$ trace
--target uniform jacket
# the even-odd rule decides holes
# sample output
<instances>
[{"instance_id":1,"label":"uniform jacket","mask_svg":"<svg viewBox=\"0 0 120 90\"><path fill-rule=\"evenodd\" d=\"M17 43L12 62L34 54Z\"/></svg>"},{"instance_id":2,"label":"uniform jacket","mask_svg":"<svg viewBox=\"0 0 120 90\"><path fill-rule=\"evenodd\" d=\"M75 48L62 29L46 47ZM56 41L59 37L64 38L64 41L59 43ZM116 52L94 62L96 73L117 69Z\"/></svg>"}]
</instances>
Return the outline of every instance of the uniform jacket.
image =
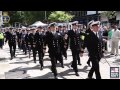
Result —
<instances>
[{"instance_id":1,"label":"uniform jacket","mask_svg":"<svg viewBox=\"0 0 120 90\"><path fill-rule=\"evenodd\" d=\"M63 41L63 39L60 33L56 32L57 33L53 34L52 33L48 31L47 33L46 31L46 37L44 38L46 38L45 42L45 46L47 44L49 49L49 53L60 53L64 44Z\"/></svg>"},{"instance_id":2,"label":"uniform jacket","mask_svg":"<svg viewBox=\"0 0 120 90\"><path fill-rule=\"evenodd\" d=\"M77 30L75 33L73 30L69 30L68 33L68 38L70 42L70 49L75 50L81 50L81 35L80 31Z\"/></svg>"},{"instance_id":3,"label":"uniform jacket","mask_svg":"<svg viewBox=\"0 0 120 90\"><path fill-rule=\"evenodd\" d=\"M7 37L5 42L9 41L7 42L10 44L16 44L16 41L17 37L16 33L13 34L9 32L7 35Z\"/></svg>"},{"instance_id":4,"label":"uniform jacket","mask_svg":"<svg viewBox=\"0 0 120 90\"><path fill-rule=\"evenodd\" d=\"M34 37L35 39L36 47L39 48L43 49L43 48L45 41L45 37L44 33L41 33L37 32Z\"/></svg>"},{"instance_id":5,"label":"uniform jacket","mask_svg":"<svg viewBox=\"0 0 120 90\"><path fill-rule=\"evenodd\" d=\"M101 32L98 32L98 37L94 34L94 32L90 31L86 33L85 40L84 40L84 44L83 47L85 49L85 47L87 47L89 53L89 56L91 56L91 57L100 57L101 58L102 57L102 53L103 53L102 47L103 48L103 45L102 45L102 35L101 35ZM99 38L98 38L99 37Z\"/></svg>"}]
</instances>

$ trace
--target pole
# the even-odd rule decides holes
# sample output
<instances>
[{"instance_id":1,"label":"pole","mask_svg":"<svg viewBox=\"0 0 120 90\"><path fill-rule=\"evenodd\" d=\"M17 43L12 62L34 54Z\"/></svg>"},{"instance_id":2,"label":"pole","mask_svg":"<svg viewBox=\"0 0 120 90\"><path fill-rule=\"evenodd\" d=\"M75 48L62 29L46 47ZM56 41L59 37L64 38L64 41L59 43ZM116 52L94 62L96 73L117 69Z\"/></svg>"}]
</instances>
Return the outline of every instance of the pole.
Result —
<instances>
[{"instance_id":1,"label":"pole","mask_svg":"<svg viewBox=\"0 0 120 90\"><path fill-rule=\"evenodd\" d=\"M4 25L3 24L3 20L2 11L0 11L0 26Z\"/></svg>"},{"instance_id":2,"label":"pole","mask_svg":"<svg viewBox=\"0 0 120 90\"><path fill-rule=\"evenodd\" d=\"M45 21L46 19L46 10L45 12Z\"/></svg>"}]
</instances>

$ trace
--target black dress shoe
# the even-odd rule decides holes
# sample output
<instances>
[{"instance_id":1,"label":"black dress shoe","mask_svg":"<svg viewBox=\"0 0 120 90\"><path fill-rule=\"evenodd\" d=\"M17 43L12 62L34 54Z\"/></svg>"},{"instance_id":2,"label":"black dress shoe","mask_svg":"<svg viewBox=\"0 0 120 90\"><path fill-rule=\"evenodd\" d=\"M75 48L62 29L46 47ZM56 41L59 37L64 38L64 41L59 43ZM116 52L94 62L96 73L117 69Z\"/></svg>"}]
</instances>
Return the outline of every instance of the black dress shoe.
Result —
<instances>
[{"instance_id":1,"label":"black dress shoe","mask_svg":"<svg viewBox=\"0 0 120 90\"><path fill-rule=\"evenodd\" d=\"M90 77L86 78L87 79L95 79L93 78L88 78Z\"/></svg>"},{"instance_id":2,"label":"black dress shoe","mask_svg":"<svg viewBox=\"0 0 120 90\"><path fill-rule=\"evenodd\" d=\"M64 65L61 65L62 68L64 68Z\"/></svg>"},{"instance_id":3,"label":"black dress shoe","mask_svg":"<svg viewBox=\"0 0 120 90\"><path fill-rule=\"evenodd\" d=\"M40 67L40 70L43 70L43 67Z\"/></svg>"},{"instance_id":4,"label":"black dress shoe","mask_svg":"<svg viewBox=\"0 0 120 90\"><path fill-rule=\"evenodd\" d=\"M83 65L80 63L78 63L78 65Z\"/></svg>"},{"instance_id":5,"label":"black dress shoe","mask_svg":"<svg viewBox=\"0 0 120 90\"><path fill-rule=\"evenodd\" d=\"M67 60L67 57L65 57L65 60Z\"/></svg>"},{"instance_id":6,"label":"black dress shoe","mask_svg":"<svg viewBox=\"0 0 120 90\"><path fill-rule=\"evenodd\" d=\"M75 74L76 76L80 76L79 75L76 71Z\"/></svg>"},{"instance_id":7,"label":"black dress shoe","mask_svg":"<svg viewBox=\"0 0 120 90\"><path fill-rule=\"evenodd\" d=\"M88 63L87 61L88 66L92 67L91 66L89 62Z\"/></svg>"},{"instance_id":8,"label":"black dress shoe","mask_svg":"<svg viewBox=\"0 0 120 90\"><path fill-rule=\"evenodd\" d=\"M15 58L17 56L14 55L13 57Z\"/></svg>"},{"instance_id":9,"label":"black dress shoe","mask_svg":"<svg viewBox=\"0 0 120 90\"><path fill-rule=\"evenodd\" d=\"M110 55L115 55L111 53Z\"/></svg>"},{"instance_id":10,"label":"black dress shoe","mask_svg":"<svg viewBox=\"0 0 120 90\"><path fill-rule=\"evenodd\" d=\"M33 62L36 63L36 61Z\"/></svg>"},{"instance_id":11,"label":"black dress shoe","mask_svg":"<svg viewBox=\"0 0 120 90\"><path fill-rule=\"evenodd\" d=\"M54 76L54 79L58 79L58 77L56 76Z\"/></svg>"},{"instance_id":12,"label":"black dress shoe","mask_svg":"<svg viewBox=\"0 0 120 90\"><path fill-rule=\"evenodd\" d=\"M14 58L12 57L9 59L12 60Z\"/></svg>"},{"instance_id":13,"label":"black dress shoe","mask_svg":"<svg viewBox=\"0 0 120 90\"><path fill-rule=\"evenodd\" d=\"M73 68L73 65L70 66Z\"/></svg>"}]
</instances>

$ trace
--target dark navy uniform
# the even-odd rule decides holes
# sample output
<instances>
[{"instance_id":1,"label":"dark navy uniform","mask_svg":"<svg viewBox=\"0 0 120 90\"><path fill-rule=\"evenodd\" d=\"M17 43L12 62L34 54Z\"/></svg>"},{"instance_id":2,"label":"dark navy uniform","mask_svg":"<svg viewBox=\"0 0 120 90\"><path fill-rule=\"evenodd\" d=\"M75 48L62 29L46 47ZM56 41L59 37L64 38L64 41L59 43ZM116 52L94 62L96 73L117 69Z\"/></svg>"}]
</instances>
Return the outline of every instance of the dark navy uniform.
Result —
<instances>
[{"instance_id":1,"label":"dark navy uniform","mask_svg":"<svg viewBox=\"0 0 120 90\"><path fill-rule=\"evenodd\" d=\"M32 45L32 36L31 38L32 33L27 33L25 37L26 46L29 52L29 57L30 59Z\"/></svg>"},{"instance_id":2,"label":"dark navy uniform","mask_svg":"<svg viewBox=\"0 0 120 90\"><path fill-rule=\"evenodd\" d=\"M94 71L96 75L96 79L101 79L101 76L99 70L99 62L102 57L103 53L103 51L102 46L103 48L102 41L102 36L100 32L96 33L96 34L92 31L88 31L90 32L86 33L85 41L84 42L84 49L86 46L89 53L90 59L91 57L92 67L88 75L88 78L92 79L90 78L92 78Z\"/></svg>"},{"instance_id":3,"label":"dark navy uniform","mask_svg":"<svg viewBox=\"0 0 120 90\"><path fill-rule=\"evenodd\" d=\"M26 56L27 53L27 48L25 39L26 33L24 31L21 36L21 40L23 52L24 52Z\"/></svg>"},{"instance_id":4,"label":"dark navy uniform","mask_svg":"<svg viewBox=\"0 0 120 90\"><path fill-rule=\"evenodd\" d=\"M36 54L38 50L39 59L39 62L41 66L41 71L43 68L43 54L44 44L45 40L44 35L43 33L37 32L34 37L35 39L35 45L36 43L35 48L34 60L36 60Z\"/></svg>"},{"instance_id":5,"label":"dark navy uniform","mask_svg":"<svg viewBox=\"0 0 120 90\"><path fill-rule=\"evenodd\" d=\"M16 45L17 36L15 32L11 33L12 32L9 32L7 38L5 42L7 42L8 40L9 47L10 49L11 59L12 61L13 57L15 57Z\"/></svg>"},{"instance_id":6,"label":"dark navy uniform","mask_svg":"<svg viewBox=\"0 0 120 90\"><path fill-rule=\"evenodd\" d=\"M17 36L18 48L21 49L21 37L22 33L20 32L20 28L18 32L17 30Z\"/></svg>"},{"instance_id":7,"label":"dark navy uniform","mask_svg":"<svg viewBox=\"0 0 120 90\"><path fill-rule=\"evenodd\" d=\"M72 67L75 72L75 75L78 76L79 76L78 71L77 64L77 60L78 62L81 66L79 54L81 49L81 37L80 39L81 36L79 30L78 31L77 26L78 22L73 22L72 25L73 25L73 29L68 31L68 38L70 42L70 48L72 52L73 59L71 67ZM74 29L75 29L75 30L74 31Z\"/></svg>"},{"instance_id":8,"label":"dark navy uniform","mask_svg":"<svg viewBox=\"0 0 120 90\"><path fill-rule=\"evenodd\" d=\"M56 65L56 61L59 60L59 63L60 61L62 67L64 68L63 63L62 53L61 50L64 44L63 43L63 39L60 33L57 32L53 33L48 31L47 33L46 31L46 39L45 46L47 44L49 49L48 53L49 51L49 57L51 58L51 62L52 66L51 69L54 74L54 75L56 79L57 74ZM52 24L51 27L53 25L54 26L56 25Z\"/></svg>"},{"instance_id":9,"label":"dark navy uniform","mask_svg":"<svg viewBox=\"0 0 120 90\"><path fill-rule=\"evenodd\" d=\"M59 33L61 33L64 43L64 47L62 49L62 53L66 60L67 60L67 52L69 39L68 38L68 32L66 31L62 31Z\"/></svg>"},{"instance_id":10,"label":"dark navy uniform","mask_svg":"<svg viewBox=\"0 0 120 90\"><path fill-rule=\"evenodd\" d=\"M91 32L90 26L94 21L95 20L91 20L88 24L88 28L85 32L85 38L87 34ZM90 64L91 58L89 54L88 55L89 58L87 62L88 66L92 66ZM83 44L83 46L84 46L84 45Z\"/></svg>"},{"instance_id":11,"label":"dark navy uniform","mask_svg":"<svg viewBox=\"0 0 120 90\"><path fill-rule=\"evenodd\" d=\"M35 38L35 33L30 33L29 35L31 36L29 36L31 47L33 54L33 58L35 64L36 62L36 47L35 49L36 45Z\"/></svg>"},{"instance_id":12,"label":"dark navy uniform","mask_svg":"<svg viewBox=\"0 0 120 90\"><path fill-rule=\"evenodd\" d=\"M73 30L69 30L68 33L68 37L70 40L70 48L72 52L73 60L72 65L71 65L73 68L77 76L78 76L77 71L78 73L77 62L77 60L79 64L81 64L80 61L79 52L80 54L81 46L81 37L80 39L81 35L80 32L78 30L74 31Z\"/></svg>"}]
</instances>

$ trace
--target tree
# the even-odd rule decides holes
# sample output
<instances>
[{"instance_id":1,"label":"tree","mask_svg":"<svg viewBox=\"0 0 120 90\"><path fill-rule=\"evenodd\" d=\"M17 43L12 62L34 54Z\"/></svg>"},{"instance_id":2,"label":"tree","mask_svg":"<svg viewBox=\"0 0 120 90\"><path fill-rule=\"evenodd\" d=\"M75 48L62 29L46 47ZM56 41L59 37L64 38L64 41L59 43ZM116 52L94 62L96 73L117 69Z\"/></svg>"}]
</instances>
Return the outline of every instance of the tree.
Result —
<instances>
[{"instance_id":1,"label":"tree","mask_svg":"<svg viewBox=\"0 0 120 90\"><path fill-rule=\"evenodd\" d=\"M9 16L10 16L10 22L9 22L12 26L15 22L19 22L23 24L24 25L30 25L37 21L44 21L45 20L45 11L7 11ZM46 14L47 18L48 16L50 13L51 12L47 11L47 16Z\"/></svg>"},{"instance_id":2,"label":"tree","mask_svg":"<svg viewBox=\"0 0 120 90\"><path fill-rule=\"evenodd\" d=\"M101 16L107 16L107 17L109 21L109 23L116 23L117 22L116 19L117 11L103 11L101 14Z\"/></svg>"},{"instance_id":3,"label":"tree","mask_svg":"<svg viewBox=\"0 0 120 90\"><path fill-rule=\"evenodd\" d=\"M101 14L101 16L107 16L109 20L110 19L115 18L117 13L117 11L103 11Z\"/></svg>"},{"instance_id":4,"label":"tree","mask_svg":"<svg viewBox=\"0 0 120 90\"><path fill-rule=\"evenodd\" d=\"M44 18L44 11L7 11L10 17L10 22L8 23L13 24L16 22L19 22L23 24L27 24L28 25L34 23L36 21L41 20L41 22Z\"/></svg>"},{"instance_id":5,"label":"tree","mask_svg":"<svg viewBox=\"0 0 120 90\"><path fill-rule=\"evenodd\" d=\"M27 23L28 25L32 24L37 21L44 21L45 17L45 11L24 11L24 21L23 19L24 23Z\"/></svg>"},{"instance_id":6,"label":"tree","mask_svg":"<svg viewBox=\"0 0 120 90\"><path fill-rule=\"evenodd\" d=\"M10 17L10 24L15 24L13 23L18 22L22 23L24 19L24 11L8 11L8 13Z\"/></svg>"},{"instance_id":7,"label":"tree","mask_svg":"<svg viewBox=\"0 0 120 90\"><path fill-rule=\"evenodd\" d=\"M59 22L71 21L71 20L74 16L70 14L63 11L55 11L53 12L49 15L48 20L52 21Z\"/></svg>"}]
</instances>

